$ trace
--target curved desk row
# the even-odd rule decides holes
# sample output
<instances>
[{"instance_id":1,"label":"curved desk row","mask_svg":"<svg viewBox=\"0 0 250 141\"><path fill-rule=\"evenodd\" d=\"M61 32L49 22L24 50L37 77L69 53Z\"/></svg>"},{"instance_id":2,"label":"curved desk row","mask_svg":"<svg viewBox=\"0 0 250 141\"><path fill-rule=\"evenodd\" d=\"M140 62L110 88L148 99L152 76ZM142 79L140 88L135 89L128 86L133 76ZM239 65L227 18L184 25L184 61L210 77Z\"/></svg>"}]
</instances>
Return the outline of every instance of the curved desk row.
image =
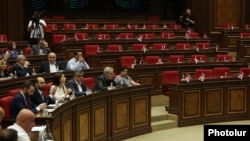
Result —
<instances>
[{"instance_id":1,"label":"curved desk row","mask_svg":"<svg viewBox=\"0 0 250 141\"><path fill-rule=\"evenodd\" d=\"M208 80L208 79L203 82L199 81L190 81L190 83L183 82L178 84L170 84L170 102L169 113L178 115L178 126L185 126L199 124L204 124L214 122L222 122L236 120L250 120L250 78L244 78L242 80L235 78L225 78L223 79L214 79Z\"/></svg>"},{"instance_id":2,"label":"curved desk row","mask_svg":"<svg viewBox=\"0 0 250 141\"><path fill-rule=\"evenodd\" d=\"M47 119L50 123L51 130L53 134L56 141L78 141L87 140L91 141L98 140L120 140L138 135L147 133L151 132L151 89L148 85L146 85L124 88L108 91L100 92L90 95L83 97L78 97L71 101L67 102L63 104L53 111L51 116L44 117L37 114L36 123L44 123Z\"/></svg>"}]
</instances>

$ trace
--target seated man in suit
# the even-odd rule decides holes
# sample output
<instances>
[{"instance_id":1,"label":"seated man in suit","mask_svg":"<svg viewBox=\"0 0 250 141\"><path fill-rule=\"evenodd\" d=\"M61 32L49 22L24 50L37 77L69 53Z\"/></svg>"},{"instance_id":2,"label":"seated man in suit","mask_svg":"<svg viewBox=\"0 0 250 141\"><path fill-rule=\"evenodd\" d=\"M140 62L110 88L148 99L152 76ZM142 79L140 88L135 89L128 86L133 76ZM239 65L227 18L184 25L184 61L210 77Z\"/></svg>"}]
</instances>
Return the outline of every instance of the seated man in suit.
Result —
<instances>
[{"instance_id":1,"label":"seated man in suit","mask_svg":"<svg viewBox=\"0 0 250 141\"><path fill-rule=\"evenodd\" d=\"M34 92L35 87L33 83L31 81L27 80L26 80L23 85L20 91L20 92L17 93L13 100L11 104L11 118L15 119L18 113L23 109L29 109L35 113L39 112L39 111L44 109L48 106L47 105L46 103L42 103L38 105L34 104L31 100L30 97Z\"/></svg>"},{"instance_id":2,"label":"seated man in suit","mask_svg":"<svg viewBox=\"0 0 250 141\"><path fill-rule=\"evenodd\" d=\"M35 84L35 89L33 95L30 96L31 101L35 104L38 105L42 103L47 103L47 99L46 98L43 94L43 92L45 85L45 79L42 77L37 77Z\"/></svg>"},{"instance_id":3,"label":"seated man in suit","mask_svg":"<svg viewBox=\"0 0 250 141\"><path fill-rule=\"evenodd\" d=\"M111 67L105 67L104 70L103 74L99 77L98 77L95 85L94 92L109 90L115 89L115 86L117 86L116 82L114 80L114 69Z\"/></svg>"},{"instance_id":4,"label":"seated man in suit","mask_svg":"<svg viewBox=\"0 0 250 141\"><path fill-rule=\"evenodd\" d=\"M29 63L30 62L26 61L26 57L23 55L18 55L17 60L17 62L13 64L13 74L15 78L15 76L18 77L22 77L29 76L30 74L29 70L28 69Z\"/></svg>"},{"instance_id":5,"label":"seated man in suit","mask_svg":"<svg viewBox=\"0 0 250 141\"><path fill-rule=\"evenodd\" d=\"M89 65L87 63L84 58L83 59L82 53L81 51L77 51L75 52L74 53L74 57L68 61L67 66L67 70L71 71L78 70L90 69Z\"/></svg>"},{"instance_id":6,"label":"seated man in suit","mask_svg":"<svg viewBox=\"0 0 250 141\"><path fill-rule=\"evenodd\" d=\"M65 70L65 65L63 65L63 62L57 62L56 59L56 54L54 52L50 52L48 55L48 61L46 61L42 62L37 72L38 73L51 73L56 72L61 70Z\"/></svg>"},{"instance_id":7,"label":"seated man in suit","mask_svg":"<svg viewBox=\"0 0 250 141\"><path fill-rule=\"evenodd\" d=\"M74 92L73 93L76 97L79 96L84 96L88 94L89 94L88 91L88 89L86 85L84 84L83 79L84 72L81 70L76 70L75 72L74 70L74 75L72 79L69 80L67 84L68 88L72 88L70 89Z\"/></svg>"},{"instance_id":8,"label":"seated man in suit","mask_svg":"<svg viewBox=\"0 0 250 141\"><path fill-rule=\"evenodd\" d=\"M42 38L38 40L38 44L37 45L33 45L32 48L30 55L45 55L49 53L50 51L50 49L47 42L46 43L45 39Z\"/></svg>"},{"instance_id":9,"label":"seated man in suit","mask_svg":"<svg viewBox=\"0 0 250 141\"><path fill-rule=\"evenodd\" d=\"M16 130L12 129L2 129L4 130L0 130L0 141L18 141L18 134Z\"/></svg>"},{"instance_id":10,"label":"seated man in suit","mask_svg":"<svg viewBox=\"0 0 250 141\"><path fill-rule=\"evenodd\" d=\"M17 131L18 137L18 141L31 141L29 134L30 133L32 128L35 124L35 114L31 111L28 109L21 109L16 118L16 120L14 124L7 127L7 129L13 129Z\"/></svg>"}]
</instances>

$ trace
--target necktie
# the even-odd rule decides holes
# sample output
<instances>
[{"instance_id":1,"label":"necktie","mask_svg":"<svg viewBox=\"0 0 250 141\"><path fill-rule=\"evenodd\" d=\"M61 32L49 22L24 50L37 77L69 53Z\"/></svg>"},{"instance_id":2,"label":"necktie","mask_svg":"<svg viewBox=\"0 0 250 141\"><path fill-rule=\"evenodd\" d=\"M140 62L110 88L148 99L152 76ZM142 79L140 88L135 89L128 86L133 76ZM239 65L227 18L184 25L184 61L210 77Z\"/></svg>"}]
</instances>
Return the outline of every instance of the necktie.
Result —
<instances>
[{"instance_id":1,"label":"necktie","mask_svg":"<svg viewBox=\"0 0 250 141\"><path fill-rule=\"evenodd\" d=\"M40 93L42 99L44 102L44 98L43 93Z\"/></svg>"},{"instance_id":2,"label":"necktie","mask_svg":"<svg viewBox=\"0 0 250 141\"><path fill-rule=\"evenodd\" d=\"M25 103L28 109L30 109L30 108L27 98L25 98Z\"/></svg>"}]
</instances>

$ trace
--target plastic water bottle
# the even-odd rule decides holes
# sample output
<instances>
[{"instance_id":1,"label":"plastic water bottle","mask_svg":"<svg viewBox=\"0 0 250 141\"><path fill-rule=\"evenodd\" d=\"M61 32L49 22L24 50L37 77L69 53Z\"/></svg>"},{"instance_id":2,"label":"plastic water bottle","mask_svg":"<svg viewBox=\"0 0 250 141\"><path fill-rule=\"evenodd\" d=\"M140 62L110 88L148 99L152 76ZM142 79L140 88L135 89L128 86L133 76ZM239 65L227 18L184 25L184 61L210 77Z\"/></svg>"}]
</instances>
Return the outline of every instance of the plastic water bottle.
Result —
<instances>
[{"instance_id":1,"label":"plastic water bottle","mask_svg":"<svg viewBox=\"0 0 250 141\"><path fill-rule=\"evenodd\" d=\"M17 74L15 70L14 73L14 78L17 78Z\"/></svg>"}]
</instances>

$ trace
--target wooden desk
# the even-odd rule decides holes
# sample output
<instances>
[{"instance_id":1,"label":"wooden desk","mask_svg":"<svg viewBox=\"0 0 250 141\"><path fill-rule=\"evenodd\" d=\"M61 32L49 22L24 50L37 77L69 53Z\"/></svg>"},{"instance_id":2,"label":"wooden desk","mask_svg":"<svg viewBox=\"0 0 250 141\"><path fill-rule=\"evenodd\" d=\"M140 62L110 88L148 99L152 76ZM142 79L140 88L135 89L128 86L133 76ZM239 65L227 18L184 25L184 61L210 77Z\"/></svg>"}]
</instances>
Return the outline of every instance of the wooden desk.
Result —
<instances>
[{"instance_id":1,"label":"wooden desk","mask_svg":"<svg viewBox=\"0 0 250 141\"><path fill-rule=\"evenodd\" d=\"M237 49L238 59L249 60L250 60L250 39L246 38L242 38L244 39L238 39L237 42Z\"/></svg>"},{"instance_id":2,"label":"wooden desk","mask_svg":"<svg viewBox=\"0 0 250 141\"><path fill-rule=\"evenodd\" d=\"M169 97L170 104L169 113L178 115L178 126L185 126L199 124L205 124L213 122L222 122L236 120L245 120L250 119L250 78L243 78L243 80L236 78L225 78L223 79L214 79L208 80L208 79L203 82L199 81L190 81L190 83L183 82L179 84L170 84L170 99Z\"/></svg>"},{"instance_id":3,"label":"wooden desk","mask_svg":"<svg viewBox=\"0 0 250 141\"><path fill-rule=\"evenodd\" d=\"M116 141L151 132L151 91L149 85L140 85L142 86L131 87L119 89L97 93L83 97L79 97L60 106L53 112L51 117L47 118L50 122L51 130L53 134L56 141L64 141L101 140L105 141L110 140ZM38 116L35 120L39 120Z\"/></svg>"}]
</instances>

